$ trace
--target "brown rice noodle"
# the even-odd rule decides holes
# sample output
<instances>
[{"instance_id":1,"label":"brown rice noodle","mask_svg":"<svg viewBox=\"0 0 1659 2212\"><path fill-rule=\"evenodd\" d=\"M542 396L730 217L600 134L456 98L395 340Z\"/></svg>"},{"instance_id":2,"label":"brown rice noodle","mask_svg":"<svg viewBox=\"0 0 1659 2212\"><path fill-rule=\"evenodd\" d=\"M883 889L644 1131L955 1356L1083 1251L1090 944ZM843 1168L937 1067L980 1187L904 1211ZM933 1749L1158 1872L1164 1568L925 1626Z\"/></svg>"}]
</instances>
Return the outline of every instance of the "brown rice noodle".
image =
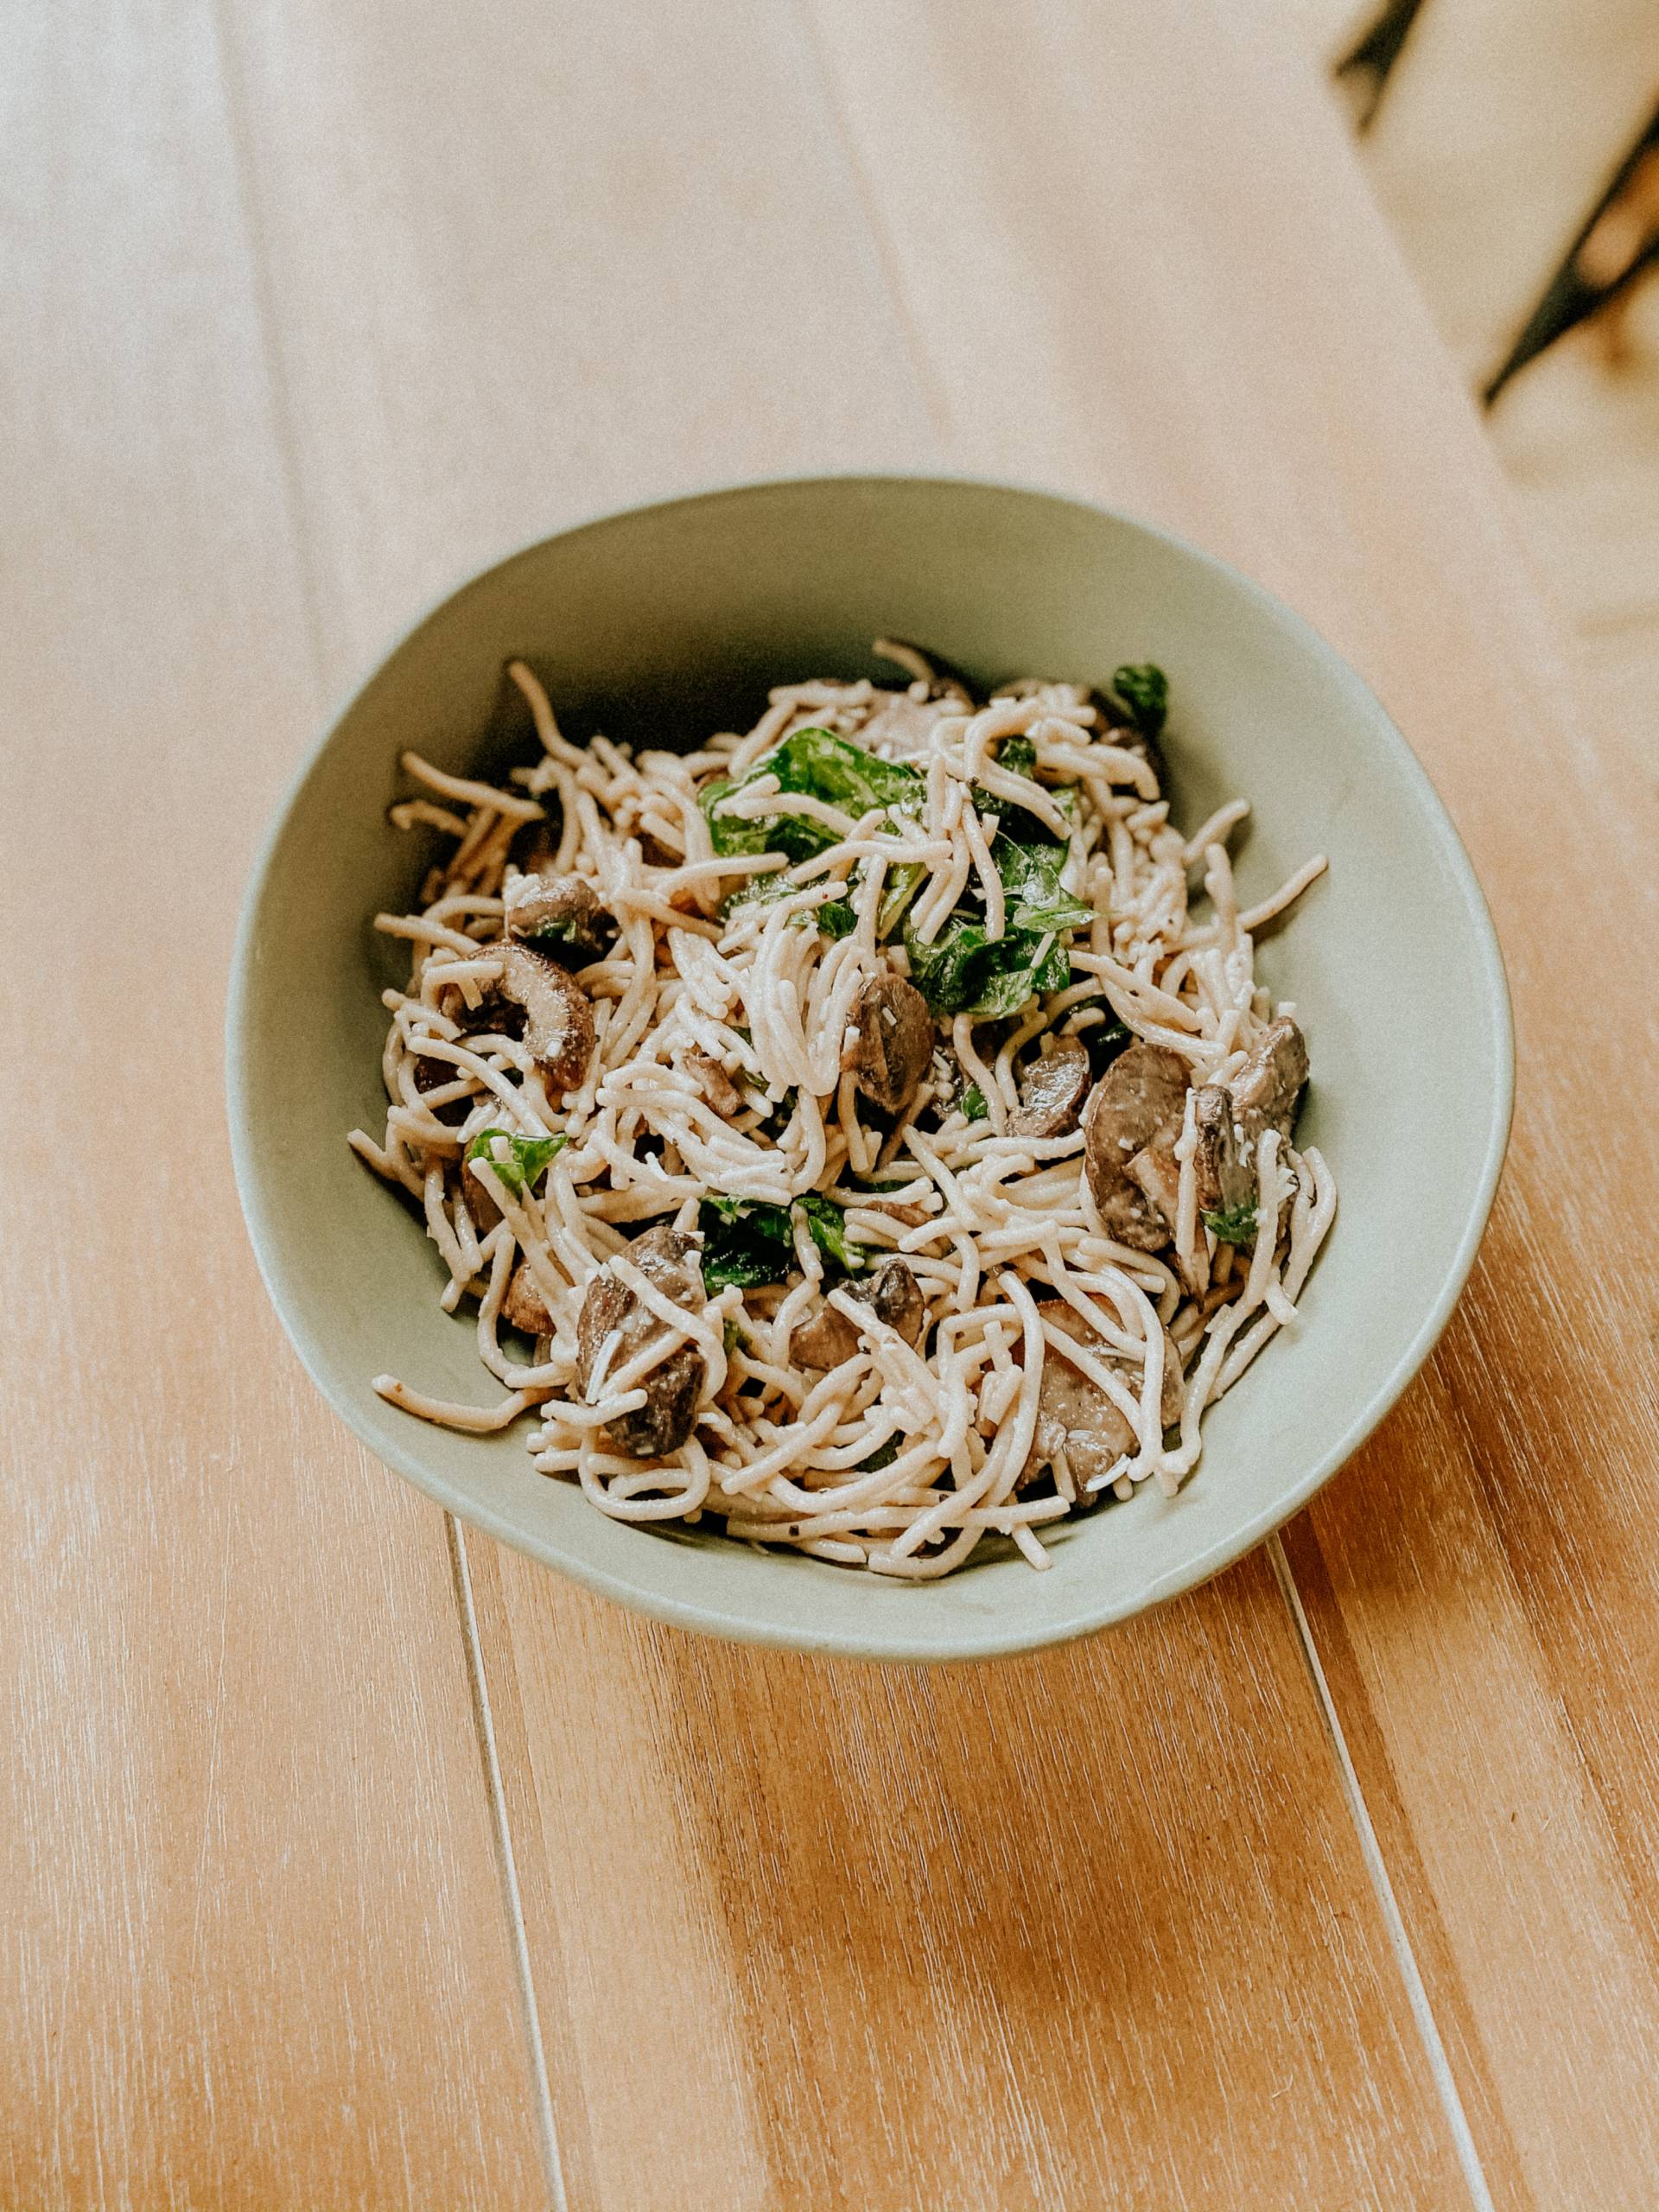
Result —
<instances>
[{"instance_id":1,"label":"brown rice noodle","mask_svg":"<svg viewBox=\"0 0 1659 2212\"><path fill-rule=\"evenodd\" d=\"M716 736L693 755L566 741L537 677L518 662L509 671L532 711L543 755L505 791L442 772L409 752L402 766L424 794L392 808L391 821L453 839L453 855L428 875L418 913L377 916L376 928L410 945L408 985L387 993L385 1135L351 1132L354 1149L420 1209L445 1270L444 1307L476 1298L479 1357L508 1394L483 1410L436 1400L384 1376L375 1388L411 1414L469 1432L496 1432L533 1408L529 1447L538 1470L573 1477L599 1510L635 1522L724 1514L729 1535L920 1581L954 1572L990 1534L1011 1539L1034 1567L1049 1563L1039 1531L1071 1512L1077 1486L1061 1451L1052 1495L1016 1495L1034 1436L1046 1361L1064 1358L1121 1408L1135 1440L1107 1480L1120 1498L1149 1479L1172 1495L1199 1459L1201 1417L1287 1325L1335 1211L1335 1185L1322 1158L1268 1133L1256 1148L1258 1235L1250 1251L1217 1245L1198 1219L1189 1090L1173 1244L1165 1258L1123 1247L1106 1235L1082 1171L1083 1135L1042 1140L1009 1135L1017 1053L1048 1030L1081 1034L1112 1018L1185 1060L1194 1084L1231 1078L1277 1007L1255 979L1252 938L1321 872L1312 860L1274 897L1241 912L1225 844L1249 810L1236 800L1184 841L1143 758L1103 733L1084 692L1054 683L941 715L928 738L918 819L897 823L749 785L732 813L809 815L841 841L792 870L791 895L721 912L741 881L783 869L784 856L717 857L698 796L710 778L740 775L798 727L855 733L893 695L830 680L782 686L750 733ZM982 887L989 938L1005 927L1003 893L972 787L1067 836L1065 887L1095 910L1071 940L1071 981L999 1027L957 1015L947 1033L987 1116L924 1128L927 1084L891 1129L864 1126L840 1060L849 1009L863 980L905 955L876 939L876 912L892 868L917 861L929 871L911 912L921 943L939 930L970 881ZM594 1009L596 1046L579 1090L551 1098L525 1046L508 1035L462 1035L443 1003L476 1008L498 976L510 843L525 823L557 823L548 868L587 877L619 927L613 950L577 973ZM718 1290L696 1314L667 1300L627 1259L630 1230L659 1221L693 1230L707 1192L781 1205L816 1190L844 1208L846 1233L872 1255L902 1254L926 1301L921 1351L832 1281L798 1211L793 1285ZM606 1450L605 1424L641 1404L651 1369L688 1342L706 1366L696 1430L664 1463L645 1465ZM626 1370L603 1348L585 1402L576 1385L576 1323L591 1278L608 1265L664 1325ZM515 1192L467 1144L486 1128L568 1140L532 1187ZM861 1332L857 1354L825 1374L791 1363L791 1332L825 1297ZM502 1300L522 1259L553 1323L527 1366L499 1341ZM1077 786L1076 822L1058 811L1051 786L1000 766L988 747L1014 734L1035 746L1038 778ZM741 1113L716 1114L686 1058L706 1053L745 1089ZM1161 1368L1172 1343L1185 1372L1185 1408L1167 1440L1160 1418ZM798 922L830 897L850 901L856 926L834 940ZM1191 916L1189 869L1202 866L1210 913ZM1048 1318L1065 1306L1089 1325L1081 1344ZM440 1088L416 1086L417 1058L447 1071ZM926 663L893 651L928 697ZM775 1137L759 1124L787 1101L790 1117ZM455 1101L467 1110L453 1124L433 1109Z\"/></svg>"}]
</instances>

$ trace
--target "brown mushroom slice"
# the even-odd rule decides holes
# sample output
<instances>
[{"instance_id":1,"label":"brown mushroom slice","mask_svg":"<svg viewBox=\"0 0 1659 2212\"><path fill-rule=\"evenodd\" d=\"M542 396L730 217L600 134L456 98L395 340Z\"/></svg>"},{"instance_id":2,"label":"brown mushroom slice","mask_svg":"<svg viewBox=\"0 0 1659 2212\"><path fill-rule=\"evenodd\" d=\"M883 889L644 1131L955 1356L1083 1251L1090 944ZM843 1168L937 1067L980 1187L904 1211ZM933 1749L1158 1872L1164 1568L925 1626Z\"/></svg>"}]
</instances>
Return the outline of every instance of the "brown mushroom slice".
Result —
<instances>
[{"instance_id":1,"label":"brown mushroom slice","mask_svg":"<svg viewBox=\"0 0 1659 2212\"><path fill-rule=\"evenodd\" d=\"M1180 1134L1187 1086L1187 1066L1178 1055L1163 1048L1139 1041L1120 1054L1096 1084L1083 1116L1086 1170L1091 1192L1108 1235L1135 1249L1155 1251L1170 1241L1173 1217L1129 1172L1131 1163L1148 1147L1170 1150Z\"/></svg>"},{"instance_id":2,"label":"brown mushroom slice","mask_svg":"<svg viewBox=\"0 0 1659 2212\"><path fill-rule=\"evenodd\" d=\"M1310 1071L1306 1043L1295 1021L1283 1015L1267 1027L1230 1087L1236 1121L1250 1145L1269 1126L1288 1138Z\"/></svg>"},{"instance_id":3,"label":"brown mushroom slice","mask_svg":"<svg viewBox=\"0 0 1659 2212\"><path fill-rule=\"evenodd\" d=\"M1075 1130L1090 1083L1090 1062L1086 1047L1075 1038L1061 1039L1047 1054L1030 1063L1020 1078L1020 1105L1009 1118L1008 1128L1011 1135L1047 1139L1065 1135Z\"/></svg>"},{"instance_id":4,"label":"brown mushroom slice","mask_svg":"<svg viewBox=\"0 0 1659 2212\"><path fill-rule=\"evenodd\" d=\"M424 1054L415 1056L411 1070L416 1090L422 1097L461 1079L467 1072L448 1060ZM456 1127L466 1121L476 1100L471 1094L427 1107L435 1118L448 1127Z\"/></svg>"},{"instance_id":5,"label":"brown mushroom slice","mask_svg":"<svg viewBox=\"0 0 1659 2212\"><path fill-rule=\"evenodd\" d=\"M1108 1395L1050 1344L1046 1351L1033 1441L1014 1490L1024 1490L1063 1455L1077 1493L1075 1510L1086 1510L1102 1501L1103 1491L1089 1491L1087 1484L1106 1475L1119 1459L1136 1448L1136 1433L1128 1418ZM1082 1316L1061 1302L1042 1306L1042 1319L1079 1343L1123 1380L1132 1395L1139 1395L1142 1371L1138 1363L1125 1359L1092 1335ZM1160 1412L1165 1428L1179 1420L1185 1393L1179 1354L1166 1333Z\"/></svg>"},{"instance_id":6,"label":"brown mushroom slice","mask_svg":"<svg viewBox=\"0 0 1659 2212\"><path fill-rule=\"evenodd\" d=\"M593 885L579 876L537 874L520 875L505 885L503 894L505 931L508 938L530 944L545 955L563 960L576 955L578 962L600 950L600 918L606 912Z\"/></svg>"},{"instance_id":7,"label":"brown mushroom slice","mask_svg":"<svg viewBox=\"0 0 1659 2212\"><path fill-rule=\"evenodd\" d=\"M1203 1085L1194 1096L1195 1167L1198 1205L1202 1211L1231 1211L1249 1203L1255 1194L1255 1179L1242 1156L1232 1091L1224 1085Z\"/></svg>"},{"instance_id":8,"label":"brown mushroom slice","mask_svg":"<svg viewBox=\"0 0 1659 2212\"><path fill-rule=\"evenodd\" d=\"M1173 1146L1180 1130L1163 1133L1161 1137L1128 1160L1124 1172L1159 1215L1169 1224L1172 1233L1176 1222L1179 1202L1179 1167Z\"/></svg>"},{"instance_id":9,"label":"brown mushroom slice","mask_svg":"<svg viewBox=\"0 0 1659 2212\"><path fill-rule=\"evenodd\" d=\"M478 1037L494 1034L517 1039L524 1033L525 1016L523 1007L511 1001L493 984L482 987L477 1006L468 1006L459 986L451 985L442 994L442 1011L455 1023L458 1042L469 1043ZM412 1068L416 1090L423 1095L452 1084L461 1077L465 1071L438 1055L417 1053ZM429 1109L446 1125L457 1126L465 1121L476 1102L475 1096L453 1100ZM480 952L493 954L501 950L496 944L480 945Z\"/></svg>"},{"instance_id":10,"label":"brown mushroom slice","mask_svg":"<svg viewBox=\"0 0 1659 2212\"><path fill-rule=\"evenodd\" d=\"M912 1346L919 1342L925 1323L925 1303L912 1270L901 1258L884 1260L868 1276L847 1281L843 1287L853 1300L868 1306L877 1319L893 1328ZM791 1357L802 1366L828 1370L842 1364L860 1350L860 1332L849 1318L826 1302L805 1322L791 1332Z\"/></svg>"},{"instance_id":11,"label":"brown mushroom slice","mask_svg":"<svg viewBox=\"0 0 1659 2212\"><path fill-rule=\"evenodd\" d=\"M509 1325L532 1337L545 1337L553 1334L553 1321L541 1288L526 1262L521 1261L513 1271L499 1312ZM469 1192L469 1205L474 1202Z\"/></svg>"},{"instance_id":12,"label":"brown mushroom slice","mask_svg":"<svg viewBox=\"0 0 1659 2212\"><path fill-rule=\"evenodd\" d=\"M678 1345L642 1378L647 1403L620 1417L600 1433L613 1450L642 1460L659 1459L679 1448L691 1433L708 1370L702 1353L693 1343ZM593 1276L586 1294L577 1325L577 1383L585 1400L607 1340L618 1338L601 1378L614 1376L667 1332L666 1325L607 1268ZM701 1312L705 1301L698 1236L664 1225L633 1240L625 1255L660 1293L689 1312Z\"/></svg>"},{"instance_id":13,"label":"brown mushroom slice","mask_svg":"<svg viewBox=\"0 0 1659 2212\"><path fill-rule=\"evenodd\" d=\"M525 1010L524 1041L541 1067L548 1088L554 1095L576 1088L585 1077L595 1039L592 1007L584 990L557 963L512 939L503 941L502 993Z\"/></svg>"},{"instance_id":14,"label":"brown mushroom slice","mask_svg":"<svg viewBox=\"0 0 1659 2212\"><path fill-rule=\"evenodd\" d=\"M926 1001L912 984L889 971L871 976L861 988L849 1012L849 1033L840 1059L842 1072L852 1072L859 1093L886 1112L899 1113L909 1102L931 1063L935 1041L934 1025Z\"/></svg>"},{"instance_id":15,"label":"brown mushroom slice","mask_svg":"<svg viewBox=\"0 0 1659 2212\"><path fill-rule=\"evenodd\" d=\"M709 1054L696 1047L685 1054L685 1069L694 1077L709 1103L722 1119L730 1121L742 1110L743 1096L723 1066Z\"/></svg>"}]
</instances>

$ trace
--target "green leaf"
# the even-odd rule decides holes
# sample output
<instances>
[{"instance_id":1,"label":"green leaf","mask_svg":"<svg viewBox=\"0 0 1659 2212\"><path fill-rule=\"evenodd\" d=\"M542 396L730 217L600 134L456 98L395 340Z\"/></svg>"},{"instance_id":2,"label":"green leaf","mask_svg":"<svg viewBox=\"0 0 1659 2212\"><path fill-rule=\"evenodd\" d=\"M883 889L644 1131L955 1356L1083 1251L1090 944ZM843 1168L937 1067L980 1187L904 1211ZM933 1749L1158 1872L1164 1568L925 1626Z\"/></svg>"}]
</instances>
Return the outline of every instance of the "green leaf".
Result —
<instances>
[{"instance_id":1,"label":"green leaf","mask_svg":"<svg viewBox=\"0 0 1659 2212\"><path fill-rule=\"evenodd\" d=\"M702 1271L705 1285L714 1290L733 1283L748 1288L782 1282L795 1268L791 1208L712 1193L701 1203L699 1224L703 1238ZM823 1252L843 1272L857 1273L868 1263L865 1249L847 1239L842 1210L823 1194L814 1192L795 1201L805 1214L811 1236Z\"/></svg>"},{"instance_id":2,"label":"green leaf","mask_svg":"<svg viewBox=\"0 0 1659 2212\"><path fill-rule=\"evenodd\" d=\"M717 911L721 919L727 918L739 908L745 906L769 904L799 892L802 888L785 869L772 874L752 877L739 884L721 902ZM721 787L729 791L731 785Z\"/></svg>"},{"instance_id":3,"label":"green leaf","mask_svg":"<svg viewBox=\"0 0 1659 2212\"><path fill-rule=\"evenodd\" d=\"M1148 739L1156 739L1163 728L1167 715L1168 683L1165 673L1156 664L1121 665L1115 672L1111 688L1135 729Z\"/></svg>"},{"instance_id":4,"label":"green leaf","mask_svg":"<svg viewBox=\"0 0 1659 2212\"><path fill-rule=\"evenodd\" d=\"M1214 1211L1205 1210L1200 1213L1204 1225L1219 1242L1236 1246L1254 1243L1257 1231L1257 1210L1254 1202L1248 1201L1234 1208Z\"/></svg>"},{"instance_id":5,"label":"green leaf","mask_svg":"<svg viewBox=\"0 0 1659 2212\"><path fill-rule=\"evenodd\" d=\"M868 1263L867 1249L850 1241L846 1234L843 1211L831 1200L819 1192L809 1192L796 1201L805 1215L811 1236L822 1252L848 1273L861 1273Z\"/></svg>"},{"instance_id":6,"label":"green leaf","mask_svg":"<svg viewBox=\"0 0 1659 2212\"><path fill-rule=\"evenodd\" d=\"M922 863L900 863L889 868L877 909L875 931L878 940L885 941L901 919L927 874Z\"/></svg>"},{"instance_id":7,"label":"green leaf","mask_svg":"<svg viewBox=\"0 0 1659 2212\"><path fill-rule=\"evenodd\" d=\"M750 780L747 778L735 785L726 779L707 787L701 799L715 853L723 858L782 851L793 861L808 859L838 841L827 825L797 817L764 817L753 821L720 815L717 803Z\"/></svg>"},{"instance_id":8,"label":"green leaf","mask_svg":"<svg viewBox=\"0 0 1659 2212\"><path fill-rule=\"evenodd\" d=\"M999 819L999 834L1024 846L1055 847L1054 832L1032 812L977 785L971 794L980 815L995 814ZM996 754L997 765L1011 772L1033 779L1037 762L1036 748L1032 741L1020 735L1002 740ZM1074 785L1047 787L1049 798L1066 818L1075 820L1077 791Z\"/></svg>"},{"instance_id":9,"label":"green leaf","mask_svg":"<svg viewBox=\"0 0 1659 2212\"><path fill-rule=\"evenodd\" d=\"M877 1471L890 1465L898 1459L900 1447L899 1439L891 1437L858 1465L860 1471Z\"/></svg>"},{"instance_id":10,"label":"green leaf","mask_svg":"<svg viewBox=\"0 0 1659 2212\"><path fill-rule=\"evenodd\" d=\"M823 935L837 940L851 934L857 927L857 916L850 902L844 899L834 899L823 903L810 917Z\"/></svg>"},{"instance_id":11,"label":"green leaf","mask_svg":"<svg viewBox=\"0 0 1659 2212\"><path fill-rule=\"evenodd\" d=\"M918 807L925 798L925 780L918 770L907 762L886 760L845 738L822 728L810 728L795 732L751 771L751 774L777 773L782 791L817 798L856 816L877 806Z\"/></svg>"},{"instance_id":12,"label":"green leaf","mask_svg":"<svg viewBox=\"0 0 1659 2212\"><path fill-rule=\"evenodd\" d=\"M1034 995L1065 989L1071 978L1065 933L1091 920L1093 910L1060 888L1068 849L1056 844L1023 845L999 833L991 848L1008 906L1005 936L994 943L988 939L981 909L966 904L955 911L931 945L922 945L907 928L906 942L912 980L938 1018L963 1013L984 1020L1017 1014Z\"/></svg>"},{"instance_id":13,"label":"green leaf","mask_svg":"<svg viewBox=\"0 0 1659 2212\"><path fill-rule=\"evenodd\" d=\"M554 1156L569 1143L568 1133L561 1132L547 1138L526 1138L492 1126L479 1134L467 1147L467 1161L481 1160L492 1169L507 1188L520 1197L531 1189ZM494 1140L503 1140L510 1148L510 1158L496 1158L493 1147Z\"/></svg>"},{"instance_id":14,"label":"green leaf","mask_svg":"<svg viewBox=\"0 0 1659 2212\"><path fill-rule=\"evenodd\" d=\"M544 921L524 934L522 942L538 946L557 945L588 950L594 944L590 923L571 917L564 917Z\"/></svg>"},{"instance_id":15,"label":"green leaf","mask_svg":"<svg viewBox=\"0 0 1659 2212\"><path fill-rule=\"evenodd\" d=\"M1055 844L1020 845L1000 834L991 849L1009 907L1009 927L1040 934L1085 925L1093 919L1093 909L1062 889L1061 876L1068 855L1067 848Z\"/></svg>"},{"instance_id":16,"label":"green leaf","mask_svg":"<svg viewBox=\"0 0 1659 2212\"><path fill-rule=\"evenodd\" d=\"M969 1087L963 1095L959 1102L959 1109L969 1122L974 1122L988 1117L988 1108L982 1090L976 1084Z\"/></svg>"},{"instance_id":17,"label":"green leaf","mask_svg":"<svg viewBox=\"0 0 1659 2212\"><path fill-rule=\"evenodd\" d=\"M879 805L918 806L925 791L921 775L907 763L887 761L826 729L810 728L796 731L734 783L726 779L707 787L701 800L716 854L725 856L780 850L797 861L806 859L840 841L831 828L804 817L780 814L747 822L719 813L720 801L766 775L776 775L781 792L815 798L856 817Z\"/></svg>"}]
</instances>

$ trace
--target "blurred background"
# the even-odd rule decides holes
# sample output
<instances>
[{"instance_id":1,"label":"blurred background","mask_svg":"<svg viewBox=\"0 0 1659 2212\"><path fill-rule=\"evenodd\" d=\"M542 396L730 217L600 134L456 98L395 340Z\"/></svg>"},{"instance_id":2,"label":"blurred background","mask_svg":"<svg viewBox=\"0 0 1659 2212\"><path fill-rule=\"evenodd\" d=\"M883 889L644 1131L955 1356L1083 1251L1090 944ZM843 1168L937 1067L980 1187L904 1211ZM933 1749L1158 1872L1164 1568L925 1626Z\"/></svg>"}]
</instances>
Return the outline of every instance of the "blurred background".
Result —
<instances>
[{"instance_id":1,"label":"blurred background","mask_svg":"<svg viewBox=\"0 0 1659 2212\"><path fill-rule=\"evenodd\" d=\"M1645 771L1659 775L1659 3L1642 0L1288 0L1311 48L1350 114L1372 187L1469 388L1483 406L1496 457L1516 493L1534 564L1573 643L1578 707L1640 753Z\"/></svg>"}]
</instances>

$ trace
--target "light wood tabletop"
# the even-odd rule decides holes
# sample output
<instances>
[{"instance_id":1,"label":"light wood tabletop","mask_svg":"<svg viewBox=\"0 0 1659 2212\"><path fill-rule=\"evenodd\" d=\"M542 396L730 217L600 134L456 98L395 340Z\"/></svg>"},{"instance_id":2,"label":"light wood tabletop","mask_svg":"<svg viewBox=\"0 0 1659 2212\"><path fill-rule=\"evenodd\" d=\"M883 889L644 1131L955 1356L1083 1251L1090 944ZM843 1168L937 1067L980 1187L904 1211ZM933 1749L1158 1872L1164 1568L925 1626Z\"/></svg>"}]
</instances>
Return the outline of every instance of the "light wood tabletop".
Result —
<instances>
[{"instance_id":1,"label":"light wood tabletop","mask_svg":"<svg viewBox=\"0 0 1659 2212\"><path fill-rule=\"evenodd\" d=\"M7 842L4 1443L6 1686L0 2202L20 2207L858 2208L862 2212L1249 2206L1643 2208L1659 2200L1659 1786L1653 1281L1656 801L1618 734L1581 727L1474 415L1370 202L1325 92L1268 8L817 0L459 9L379 0L15 0L7 14L1 626ZM1521 1051L1516 1140L1484 1256L1438 1355L1376 1439L1281 1541L1132 1627L1040 1657L927 1674L763 1656L647 1625L461 1529L368 1459L311 1391L264 1299L232 1192L220 1095L222 994L238 899L276 798L330 708L431 597L510 549L605 508L729 479L850 467L952 468L1085 493L1159 520L1236 563L1308 616L1372 681L1433 774L1483 875L1510 967ZM1404 1006L1376 1007L1380 1078Z\"/></svg>"}]
</instances>

